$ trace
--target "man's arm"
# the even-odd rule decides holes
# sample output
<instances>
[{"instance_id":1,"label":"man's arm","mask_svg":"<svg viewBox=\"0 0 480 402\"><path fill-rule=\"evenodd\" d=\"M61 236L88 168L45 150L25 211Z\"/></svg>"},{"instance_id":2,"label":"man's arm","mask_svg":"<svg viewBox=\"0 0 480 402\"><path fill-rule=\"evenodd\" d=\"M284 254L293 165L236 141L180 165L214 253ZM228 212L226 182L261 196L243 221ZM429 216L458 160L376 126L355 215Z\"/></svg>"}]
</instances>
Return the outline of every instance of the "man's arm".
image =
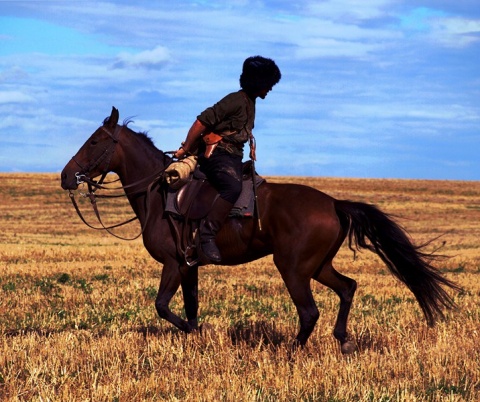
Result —
<instances>
[{"instance_id":1,"label":"man's arm","mask_svg":"<svg viewBox=\"0 0 480 402\"><path fill-rule=\"evenodd\" d=\"M202 122L197 119L193 124L189 130L186 139L182 144L182 145L173 156L177 158L181 159L196 151L198 147L198 143L201 136L206 130L206 126Z\"/></svg>"}]
</instances>

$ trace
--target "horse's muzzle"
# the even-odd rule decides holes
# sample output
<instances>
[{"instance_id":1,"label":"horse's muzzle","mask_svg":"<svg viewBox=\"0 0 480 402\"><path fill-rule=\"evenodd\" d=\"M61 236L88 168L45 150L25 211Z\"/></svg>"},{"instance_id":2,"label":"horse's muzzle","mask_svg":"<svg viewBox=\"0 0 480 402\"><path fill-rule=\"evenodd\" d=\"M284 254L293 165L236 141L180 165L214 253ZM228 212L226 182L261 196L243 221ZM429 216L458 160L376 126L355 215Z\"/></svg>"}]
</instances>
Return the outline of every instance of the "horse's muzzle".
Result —
<instances>
[{"instance_id":1,"label":"horse's muzzle","mask_svg":"<svg viewBox=\"0 0 480 402\"><path fill-rule=\"evenodd\" d=\"M78 188L77 179L77 178L74 173L69 173L64 169L61 174L61 185L62 189L67 190L74 190Z\"/></svg>"}]
</instances>

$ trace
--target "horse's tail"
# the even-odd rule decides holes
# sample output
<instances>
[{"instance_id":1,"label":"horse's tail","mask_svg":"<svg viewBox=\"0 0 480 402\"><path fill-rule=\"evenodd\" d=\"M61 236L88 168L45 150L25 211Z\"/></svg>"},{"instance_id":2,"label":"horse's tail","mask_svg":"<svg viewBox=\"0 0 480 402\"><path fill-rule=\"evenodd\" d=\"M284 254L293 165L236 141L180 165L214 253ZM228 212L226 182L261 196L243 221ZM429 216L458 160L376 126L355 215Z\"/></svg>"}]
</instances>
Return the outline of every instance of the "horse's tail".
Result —
<instances>
[{"instance_id":1,"label":"horse's tail","mask_svg":"<svg viewBox=\"0 0 480 402\"><path fill-rule=\"evenodd\" d=\"M420 251L426 245L416 246L412 243L404 229L396 223L387 215L374 206L368 204L343 200L338 200L335 204L336 210L347 231L349 247L354 250L352 244L357 249L368 249L377 254L387 266L393 275L405 284L415 296L425 316L428 325L433 326L438 318L444 318L442 309L457 307L443 287L448 287L457 291L462 291L459 286L443 277L440 272L430 263L437 257Z\"/></svg>"}]
</instances>

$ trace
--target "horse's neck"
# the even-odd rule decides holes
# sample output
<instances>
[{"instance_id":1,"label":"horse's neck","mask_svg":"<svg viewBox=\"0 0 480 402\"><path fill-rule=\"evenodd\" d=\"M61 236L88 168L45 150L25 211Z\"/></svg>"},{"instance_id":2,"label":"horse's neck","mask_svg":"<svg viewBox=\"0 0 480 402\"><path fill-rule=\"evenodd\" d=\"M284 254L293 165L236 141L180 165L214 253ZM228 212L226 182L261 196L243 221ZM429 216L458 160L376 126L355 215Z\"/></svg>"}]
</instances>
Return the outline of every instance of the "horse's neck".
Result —
<instances>
[{"instance_id":1,"label":"horse's neck","mask_svg":"<svg viewBox=\"0 0 480 402\"><path fill-rule=\"evenodd\" d=\"M161 198L157 187L154 183L162 173L168 158L163 152L147 144L139 138L130 135L130 140L121 146L122 162L116 173L117 173L123 186L126 187L125 191L133 209L140 221L144 220L147 212L145 209L145 198L150 190L149 200L155 204L155 208L159 208L163 207Z\"/></svg>"}]
</instances>

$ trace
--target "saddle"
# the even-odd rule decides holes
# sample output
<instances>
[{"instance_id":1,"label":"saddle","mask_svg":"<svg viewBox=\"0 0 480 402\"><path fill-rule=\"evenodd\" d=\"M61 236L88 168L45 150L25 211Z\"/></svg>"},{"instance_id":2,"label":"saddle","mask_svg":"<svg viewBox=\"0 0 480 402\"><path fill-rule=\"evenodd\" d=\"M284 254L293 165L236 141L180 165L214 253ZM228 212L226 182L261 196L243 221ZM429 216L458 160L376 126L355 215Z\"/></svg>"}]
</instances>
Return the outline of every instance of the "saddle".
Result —
<instances>
[{"instance_id":1,"label":"saddle","mask_svg":"<svg viewBox=\"0 0 480 402\"><path fill-rule=\"evenodd\" d=\"M178 189L169 188L166 195L166 206L165 211L168 215L176 241L177 253L184 258L187 265L192 266L200 262L209 263L203 255L199 246L199 238L196 234L201 220L207 216L219 194L209 182L198 166L190 175L185 185ZM252 169L251 160L243 163L243 181L241 194L230 213L229 217L241 218L254 216L255 203L252 179ZM266 180L255 174L255 183L257 187Z\"/></svg>"},{"instance_id":2,"label":"saddle","mask_svg":"<svg viewBox=\"0 0 480 402\"><path fill-rule=\"evenodd\" d=\"M205 217L212 207L219 194L208 181L205 175L197 167L190 176L186 184L179 189L175 190L170 188L167 193L167 203L165 211L170 213L178 217L188 218L190 220L199 220ZM241 194L231 211L229 216L234 217L253 217L254 211L254 197L251 170L251 161L248 161L243 164L243 181ZM257 187L266 180L256 174L255 177L255 184Z\"/></svg>"}]
</instances>

